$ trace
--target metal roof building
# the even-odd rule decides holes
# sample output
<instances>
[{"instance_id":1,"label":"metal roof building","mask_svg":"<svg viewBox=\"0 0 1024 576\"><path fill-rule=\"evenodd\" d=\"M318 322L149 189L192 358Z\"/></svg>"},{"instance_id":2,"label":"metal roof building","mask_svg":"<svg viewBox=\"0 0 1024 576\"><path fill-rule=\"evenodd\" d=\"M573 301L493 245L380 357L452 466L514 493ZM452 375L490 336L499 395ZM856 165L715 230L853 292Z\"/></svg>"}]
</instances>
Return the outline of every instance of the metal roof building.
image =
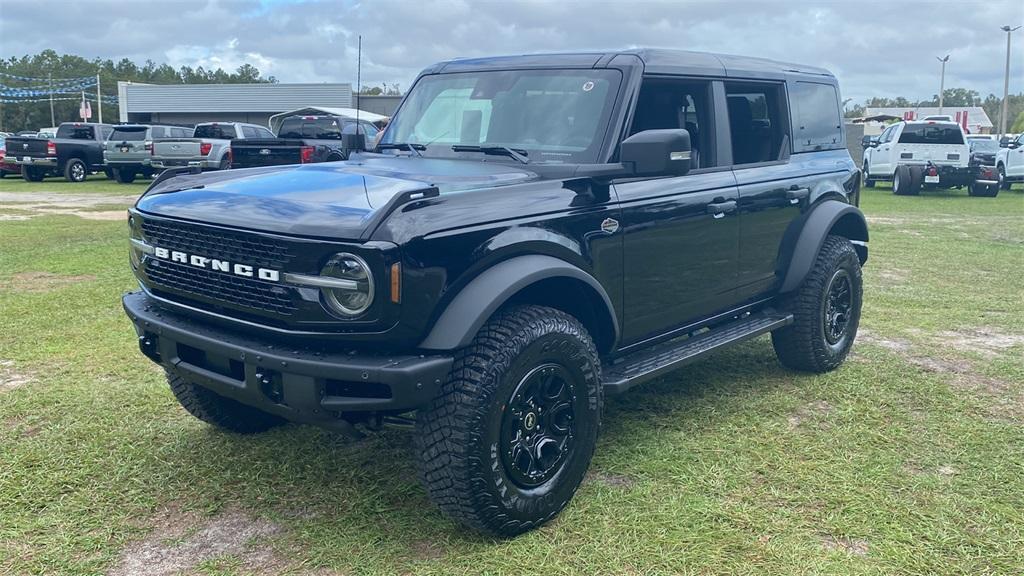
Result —
<instances>
[{"instance_id":1,"label":"metal roof building","mask_svg":"<svg viewBox=\"0 0 1024 576\"><path fill-rule=\"evenodd\" d=\"M941 112L938 107L905 107L901 108L885 107L868 107L865 112L865 117L882 116L891 116L908 120L920 120L928 116L941 115L946 115L950 116L972 134L991 133L994 126L982 107L974 106L944 106ZM865 135L878 135L884 128L884 124L880 122L867 122L865 126Z\"/></svg>"},{"instance_id":2,"label":"metal roof building","mask_svg":"<svg viewBox=\"0 0 1024 576\"><path fill-rule=\"evenodd\" d=\"M188 85L155 85L118 82L120 122L145 122L189 125L209 121L234 121L268 125L270 116L285 111L311 106L338 108L351 108L353 104L352 88L350 83L314 84L210 84Z\"/></svg>"}]
</instances>

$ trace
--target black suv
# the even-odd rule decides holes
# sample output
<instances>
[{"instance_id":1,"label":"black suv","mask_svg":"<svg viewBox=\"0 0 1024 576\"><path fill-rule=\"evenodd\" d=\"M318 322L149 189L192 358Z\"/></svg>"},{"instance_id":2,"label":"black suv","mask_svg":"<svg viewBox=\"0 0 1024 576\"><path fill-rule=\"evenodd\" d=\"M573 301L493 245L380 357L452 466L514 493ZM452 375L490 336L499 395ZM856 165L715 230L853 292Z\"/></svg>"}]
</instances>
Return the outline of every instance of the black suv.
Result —
<instances>
[{"instance_id":1,"label":"black suv","mask_svg":"<svg viewBox=\"0 0 1024 576\"><path fill-rule=\"evenodd\" d=\"M825 372L842 364L858 331L868 234L858 203L860 174L846 150L836 79L826 70L758 59L664 50L456 59L433 66L421 73L373 151L356 153L346 162L194 174L182 169L165 171L130 212L131 262L142 289L123 298L144 354L165 368L172 392L192 415L230 431L252 434L292 420L347 431L391 423L413 425L419 471L431 499L454 519L491 534L514 535L549 521L568 503L588 469L600 427L603 400L726 346L770 332L780 362L796 371Z\"/></svg>"}]
</instances>

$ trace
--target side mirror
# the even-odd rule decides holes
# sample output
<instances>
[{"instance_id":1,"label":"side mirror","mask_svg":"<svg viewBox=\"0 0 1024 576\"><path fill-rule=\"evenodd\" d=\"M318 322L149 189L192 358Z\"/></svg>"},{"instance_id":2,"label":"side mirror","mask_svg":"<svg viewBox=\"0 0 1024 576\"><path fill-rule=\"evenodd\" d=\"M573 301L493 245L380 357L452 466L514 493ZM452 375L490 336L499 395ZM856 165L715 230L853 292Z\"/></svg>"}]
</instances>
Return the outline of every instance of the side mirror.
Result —
<instances>
[{"instance_id":1,"label":"side mirror","mask_svg":"<svg viewBox=\"0 0 1024 576\"><path fill-rule=\"evenodd\" d=\"M649 177L662 176L683 176L691 169L691 145L689 132L684 129L660 129L643 131L629 137L622 142L620 150L620 161L631 166L633 175Z\"/></svg>"},{"instance_id":2,"label":"side mirror","mask_svg":"<svg viewBox=\"0 0 1024 576\"><path fill-rule=\"evenodd\" d=\"M1020 143L1015 141L1012 141L1008 143L1006 147L1010 149L1016 149L1020 147Z\"/></svg>"}]
</instances>

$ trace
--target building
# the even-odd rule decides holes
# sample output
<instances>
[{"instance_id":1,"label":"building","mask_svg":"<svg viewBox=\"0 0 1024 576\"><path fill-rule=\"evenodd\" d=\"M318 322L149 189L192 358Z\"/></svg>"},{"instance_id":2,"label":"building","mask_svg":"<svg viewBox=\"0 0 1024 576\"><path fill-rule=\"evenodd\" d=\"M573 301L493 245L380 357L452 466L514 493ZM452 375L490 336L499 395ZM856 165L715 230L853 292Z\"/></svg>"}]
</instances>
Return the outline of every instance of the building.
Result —
<instances>
[{"instance_id":1,"label":"building","mask_svg":"<svg viewBox=\"0 0 1024 576\"><path fill-rule=\"evenodd\" d=\"M269 116L286 111L311 106L335 108L352 108L354 101L350 83L295 84L224 84L158 85L118 82L120 122L138 122L188 125L212 121L234 121L268 125Z\"/></svg>"},{"instance_id":2,"label":"building","mask_svg":"<svg viewBox=\"0 0 1024 576\"><path fill-rule=\"evenodd\" d=\"M970 134L987 134L992 132L994 126L982 107L973 106L969 107L943 106L941 113L939 107L873 108L867 108L865 112L865 119L880 116L889 116L906 120L921 120L928 116L945 115L950 116L963 127ZM864 122L864 135L876 135L881 133L886 124L878 121Z\"/></svg>"}]
</instances>

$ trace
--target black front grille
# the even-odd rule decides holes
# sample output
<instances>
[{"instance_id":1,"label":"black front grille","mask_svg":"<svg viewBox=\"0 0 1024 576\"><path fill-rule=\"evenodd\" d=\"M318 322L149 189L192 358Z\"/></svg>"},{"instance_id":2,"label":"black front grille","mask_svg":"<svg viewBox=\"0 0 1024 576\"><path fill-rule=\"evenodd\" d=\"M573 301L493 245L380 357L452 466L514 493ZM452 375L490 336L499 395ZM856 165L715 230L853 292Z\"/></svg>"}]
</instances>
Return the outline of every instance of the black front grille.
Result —
<instances>
[{"instance_id":1,"label":"black front grille","mask_svg":"<svg viewBox=\"0 0 1024 576\"><path fill-rule=\"evenodd\" d=\"M228 261L278 270L286 269L293 256L286 245L276 241L250 233L231 231L181 222L145 220L142 224L143 233L150 244L161 247Z\"/></svg>"},{"instance_id":2,"label":"black front grille","mask_svg":"<svg viewBox=\"0 0 1024 576\"><path fill-rule=\"evenodd\" d=\"M155 285L169 289L219 301L235 306L242 306L255 310L285 316L291 315L296 309L285 287L271 283L198 268L183 264L147 258L146 274Z\"/></svg>"},{"instance_id":3,"label":"black front grille","mask_svg":"<svg viewBox=\"0 0 1024 576\"><path fill-rule=\"evenodd\" d=\"M285 316L290 316L297 311L291 290L280 284L150 257L146 259L145 272L153 288L187 297L191 296L223 303L232 308L247 309L257 313ZM280 271L287 270L294 256L286 244L256 234L222 229L182 222L146 219L141 225L146 241L153 246L224 261Z\"/></svg>"}]
</instances>

